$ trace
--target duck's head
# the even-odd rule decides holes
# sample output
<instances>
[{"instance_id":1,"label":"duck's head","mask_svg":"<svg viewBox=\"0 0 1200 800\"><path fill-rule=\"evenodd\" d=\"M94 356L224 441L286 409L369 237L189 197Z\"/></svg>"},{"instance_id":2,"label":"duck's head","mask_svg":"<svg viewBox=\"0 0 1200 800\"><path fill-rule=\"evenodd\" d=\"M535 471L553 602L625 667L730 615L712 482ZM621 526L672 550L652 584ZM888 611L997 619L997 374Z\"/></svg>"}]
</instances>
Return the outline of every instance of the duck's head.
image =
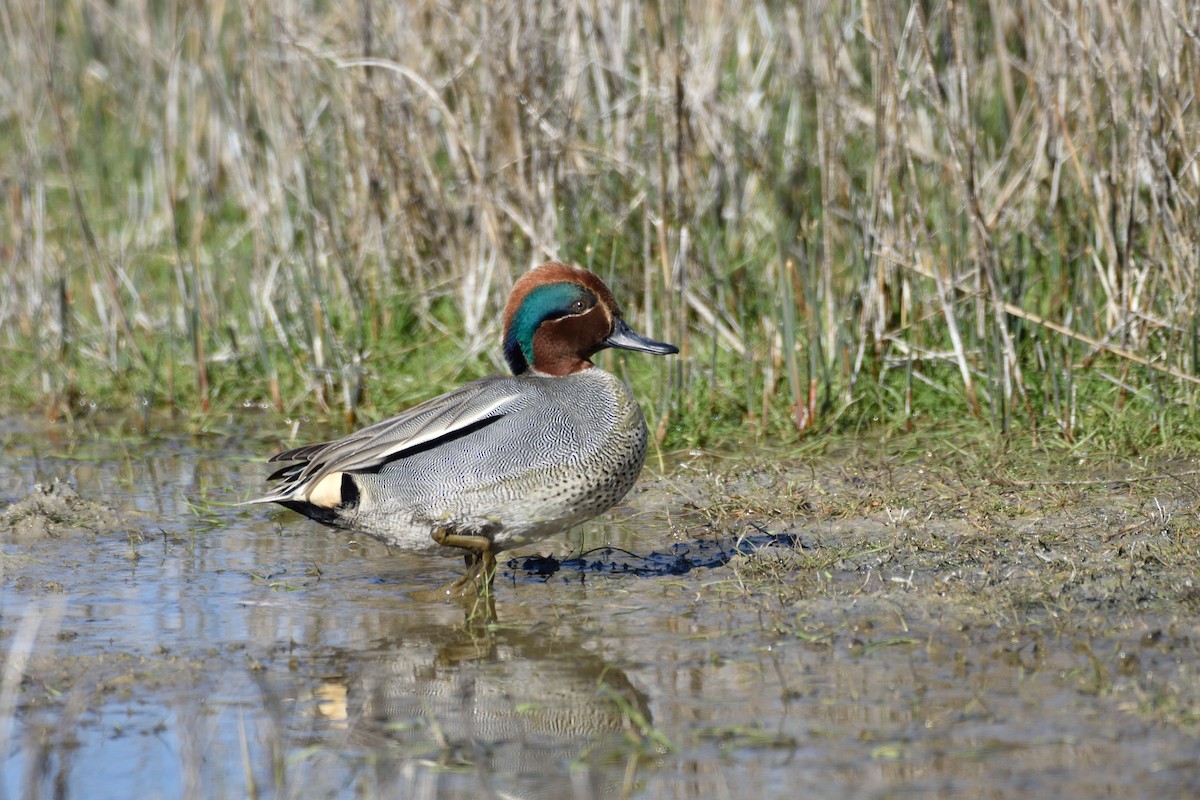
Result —
<instances>
[{"instance_id":1,"label":"duck's head","mask_svg":"<svg viewBox=\"0 0 1200 800\"><path fill-rule=\"evenodd\" d=\"M604 348L612 347L665 355L679 352L676 346L650 339L635 332L623 321L620 310L611 292L599 277L588 271L557 262L550 262L539 266L522 276L514 286L506 307L503 345L505 357L515 376L531 371L552 376L562 376L592 368L590 357Z\"/></svg>"}]
</instances>

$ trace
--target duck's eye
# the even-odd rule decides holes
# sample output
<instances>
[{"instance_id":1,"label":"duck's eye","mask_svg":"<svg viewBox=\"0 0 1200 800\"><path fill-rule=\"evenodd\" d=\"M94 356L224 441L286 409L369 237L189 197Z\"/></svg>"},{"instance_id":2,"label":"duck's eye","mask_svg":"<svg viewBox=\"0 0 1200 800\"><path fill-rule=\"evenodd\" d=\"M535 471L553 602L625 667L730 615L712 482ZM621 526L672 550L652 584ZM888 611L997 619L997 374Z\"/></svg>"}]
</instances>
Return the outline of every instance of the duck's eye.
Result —
<instances>
[{"instance_id":1,"label":"duck's eye","mask_svg":"<svg viewBox=\"0 0 1200 800\"><path fill-rule=\"evenodd\" d=\"M577 299L571 304L572 311L579 312L586 311L590 306L583 298Z\"/></svg>"}]
</instances>

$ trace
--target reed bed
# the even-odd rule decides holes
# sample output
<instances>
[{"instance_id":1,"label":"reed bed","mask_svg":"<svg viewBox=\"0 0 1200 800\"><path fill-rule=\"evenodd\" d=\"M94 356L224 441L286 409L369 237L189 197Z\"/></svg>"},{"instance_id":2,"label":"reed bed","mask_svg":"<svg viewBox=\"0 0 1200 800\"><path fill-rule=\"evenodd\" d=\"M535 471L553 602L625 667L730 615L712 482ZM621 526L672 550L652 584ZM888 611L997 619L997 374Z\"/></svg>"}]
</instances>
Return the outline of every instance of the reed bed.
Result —
<instances>
[{"instance_id":1,"label":"reed bed","mask_svg":"<svg viewBox=\"0 0 1200 800\"><path fill-rule=\"evenodd\" d=\"M660 439L670 445L794 438L811 431L878 425L887 431L973 416L990 428L1072 443L1138 420L1123 436L1162 441L1186 428L1198 378L1200 5L1174 0L1155 3L1029 0L915 3L626 2L340 2L13 0L0 6L0 265L10 289L0 297L0 344L8 407L35 404L56 415L95 405L208 411L255 404L295 413L375 414L500 367L496 312L519 272L549 257L580 263L609 279L636 326L683 349L672 363L618 359L646 400Z\"/></svg>"}]
</instances>

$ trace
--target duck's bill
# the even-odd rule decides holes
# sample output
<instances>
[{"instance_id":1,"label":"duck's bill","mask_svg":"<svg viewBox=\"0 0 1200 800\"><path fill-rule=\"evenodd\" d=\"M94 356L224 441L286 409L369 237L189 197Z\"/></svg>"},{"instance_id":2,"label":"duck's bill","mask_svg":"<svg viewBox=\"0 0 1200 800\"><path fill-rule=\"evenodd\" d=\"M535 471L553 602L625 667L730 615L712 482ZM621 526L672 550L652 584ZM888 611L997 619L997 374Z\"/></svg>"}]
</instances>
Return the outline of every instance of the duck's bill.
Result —
<instances>
[{"instance_id":1,"label":"duck's bill","mask_svg":"<svg viewBox=\"0 0 1200 800\"><path fill-rule=\"evenodd\" d=\"M601 342L603 346L665 355L679 353L678 347L651 339L632 330L619 316L615 321L614 329L610 335Z\"/></svg>"}]
</instances>

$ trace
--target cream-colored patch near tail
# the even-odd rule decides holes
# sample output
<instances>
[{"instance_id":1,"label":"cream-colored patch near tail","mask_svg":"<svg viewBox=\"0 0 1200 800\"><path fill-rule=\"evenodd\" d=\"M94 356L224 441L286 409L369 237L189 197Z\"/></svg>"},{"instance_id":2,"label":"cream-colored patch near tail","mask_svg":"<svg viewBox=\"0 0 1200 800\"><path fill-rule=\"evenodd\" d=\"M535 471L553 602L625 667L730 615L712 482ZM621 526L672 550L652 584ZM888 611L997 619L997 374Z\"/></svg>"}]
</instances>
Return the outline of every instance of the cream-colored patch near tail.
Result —
<instances>
[{"instance_id":1,"label":"cream-colored patch near tail","mask_svg":"<svg viewBox=\"0 0 1200 800\"><path fill-rule=\"evenodd\" d=\"M344 472L334 472L324 477L309 491L307 499L311 504L324 508L334 508L342 503L342 492L341 488Z\"/></svg>"}]
</instances>

